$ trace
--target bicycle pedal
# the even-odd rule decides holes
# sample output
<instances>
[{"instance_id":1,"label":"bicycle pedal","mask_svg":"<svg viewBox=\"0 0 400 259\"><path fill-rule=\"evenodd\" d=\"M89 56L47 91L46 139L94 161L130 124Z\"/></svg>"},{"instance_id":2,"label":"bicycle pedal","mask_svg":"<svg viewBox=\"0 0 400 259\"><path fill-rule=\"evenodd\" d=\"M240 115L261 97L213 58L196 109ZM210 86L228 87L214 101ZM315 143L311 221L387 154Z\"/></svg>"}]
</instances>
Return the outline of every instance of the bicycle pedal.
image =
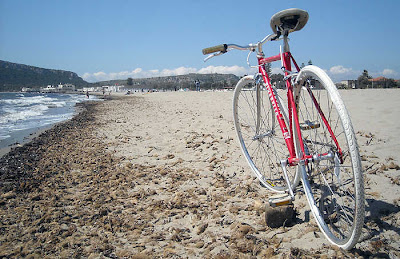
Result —
<instances>
[{"instance_id":1,"label":"bicycle pedal","mask_svg":"<svg viewBox=\"0 0 400 259\"><path fill-rule=\"evenodd\" d=\"M308 130L318 128L320 127L320 123L317 121L312 122L308 120L304 121L306 122L300 123L299 124L299 125L302 131L303 130Z\"/></svg>"},{"instance_id":2,"label":"bicycle pedal","mask_svg":"<svg viewBox=\"0 0 400 259\"><path fill-rule=\"evenodd\" d=\"M271 207L276 207L285 205L289 205L292 204L292 199L291 195L287 194L280 194L272 196L268 199L268 201Z\"/></svg>"}]
</instances>

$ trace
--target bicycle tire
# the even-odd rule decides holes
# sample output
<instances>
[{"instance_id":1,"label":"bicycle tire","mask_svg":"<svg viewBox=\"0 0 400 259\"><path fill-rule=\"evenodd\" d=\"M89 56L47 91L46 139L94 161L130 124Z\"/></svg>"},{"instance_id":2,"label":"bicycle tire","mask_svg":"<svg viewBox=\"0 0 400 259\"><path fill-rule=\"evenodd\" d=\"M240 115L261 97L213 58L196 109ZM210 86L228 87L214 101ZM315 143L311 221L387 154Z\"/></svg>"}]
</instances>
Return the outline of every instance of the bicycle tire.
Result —
<instances>
[{"instance_id":1,"label":"bicycle tire","mask_svg":"<svg viewBox=\"0 0 400 259\"><path fill-rule=\"evenodd\" d=\"M360 155L353 127L348 113L336 87L330 78L322 69L312 65L302 68L297 77L294 92L295 103L300 123L308 122L300 127L306 155L332 154L330 159L318 161L317 157L311 162L306 165L300 165L303 185L310 207L319 227L327 239L332 243L346 250L352 249L359 239L364 221L365 209L364 187ZM336 144L324 122L323 117L328 121L339 145L339 150ZM324 115L319 112L312 96L316 99ZM300 147L299 138L296 138L296 149L298 153Z\"/></svg>"},{"instance_id":2,"label":"bicycle tire","mask_svg":"<svg viewBox=\"0 0 400 259\"><path fill-rule=\"evenodd\" d=\"M247 76L238 81L234 91L233 107L234 124L241 149L250 167L262 185L275 192L283 193L288 189L287 184L283 176L283 171L280 164L280 160L289 158L288 150L279 125L276 121L276 116L263 83L256 83L253 76ZM300 178L296 167L287 167L287 172L293 188L298 184ZM283 105L284 97L280 97L276 89L278 100L278 105L287 122L287 113ZM287 93L283 90L278 92Z\"/></svg>"}]
</instances>

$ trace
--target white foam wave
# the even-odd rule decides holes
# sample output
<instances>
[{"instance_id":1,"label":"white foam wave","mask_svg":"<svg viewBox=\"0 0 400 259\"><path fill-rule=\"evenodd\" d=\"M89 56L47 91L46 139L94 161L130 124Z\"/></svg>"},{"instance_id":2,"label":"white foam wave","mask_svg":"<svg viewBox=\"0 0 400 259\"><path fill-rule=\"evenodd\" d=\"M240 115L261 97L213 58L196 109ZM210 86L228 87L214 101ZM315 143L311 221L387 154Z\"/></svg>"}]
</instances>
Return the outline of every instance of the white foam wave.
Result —
<instances>
[{"instance_id":1,"label":"white foam wave","mask_svg":"<svg viewBox=\"0 0 400 259\"><path fill-rule=\"evenodd\" d=\"M46 105L50 108L59 108L63 107L67 105L66 102L62 101L60 101L56 102L46 103Z\"/></svg>"},{"instance_id":2,"label":"white foam wave","mask_svg":"<svg viewBox=\"0 0 400 259\"><path fill-rule=\"evenodd\" d=\"M6 135L0 134L0 140L2 140L12 137L10 135Z\"/></svg>"},{"instance_id":3,"label":"white foam wave","mask_svg":"<svg viewBox=\"0 0 400 259\"><path fill-rule=\"evenodd\" d=\"M0 117L0 122L1 124L6 123L14 123L21 120L25 120L44 114L45 111L49 109L47 105L36 105L32 107L27 107L23 109L16 109L6 108L2 109L7 113L4 116Z\"/></svg>"},{"instance_id":4,"label":"white foam wave","mask_svg":"<svg viewBox=\"0 0 400 259\"><path fill-rule=\"evenodd\" d=\"M14 132L24 130L31 129L53 124L72 118L74 113L73 106L77 103L87 101L86 96L82 95L56 94L58 95L42 95L22 94L17 94L15 95L4 95L6 98L0 98L0 140L10 138ZM102 100L100 99L94 98L90 100Z\"/></svg>"},{"instance_id":5,"label":"white foam wave","mask_svg":"<svg viewBox=\"0 0 400 259\"><path fill-rule=\"evenodd\" d=\"M1 100L0 102L4 104L7 104L19 106L26 106L30 105L46 103L50 103L57 100L58 99L44 96L33 96L31 97L21 97L14 99L9 99Z\"/></svg>"}]
</instances>

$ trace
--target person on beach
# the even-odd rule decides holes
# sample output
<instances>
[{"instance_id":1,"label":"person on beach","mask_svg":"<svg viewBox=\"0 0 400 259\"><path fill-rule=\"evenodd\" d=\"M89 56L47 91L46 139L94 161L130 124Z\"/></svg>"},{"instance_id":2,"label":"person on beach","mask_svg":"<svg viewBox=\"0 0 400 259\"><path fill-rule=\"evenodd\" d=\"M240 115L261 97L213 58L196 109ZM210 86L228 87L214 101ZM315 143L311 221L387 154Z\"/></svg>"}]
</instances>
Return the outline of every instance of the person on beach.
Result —
<instances>
[{"instance_id":1,"label":"person on beach","mask_svg":"<svg viewBox=\"0 0 400 259\"><path fill-rule=\"evenodd\" d=\"M196 87L196 91L200 91L200 82L201 81L197 80L195 82Z\"/></svg>"},{"instance_id":2,"label":"person on beach","mask_svg":"<svg viewBox=\"0 0 400 259\"><path fill-rule=\"evenodd\" d=\"M86 92L86 96L89 100L89 91Z\"/></svg>"}]
</instances>

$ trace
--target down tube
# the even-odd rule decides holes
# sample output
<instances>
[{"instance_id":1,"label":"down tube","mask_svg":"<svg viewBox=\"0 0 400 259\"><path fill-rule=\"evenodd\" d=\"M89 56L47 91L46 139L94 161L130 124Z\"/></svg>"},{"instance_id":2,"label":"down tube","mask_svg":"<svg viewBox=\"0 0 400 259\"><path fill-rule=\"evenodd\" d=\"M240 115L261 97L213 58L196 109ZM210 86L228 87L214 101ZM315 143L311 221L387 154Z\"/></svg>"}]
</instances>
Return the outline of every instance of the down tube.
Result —
<instances>
[{"instance_id":1,"label":"down tube","mask_svg":"<svg viewBox=\"0 0 400 259\"><path fill-rule=\"evenodd\" d=\"M289 153L291 158L296 156L294 146L293 139L288 129L283 117L282 113L280 109L273 90L269 80L269 78L265 70L264 66L260 65L262 66L259 66L259 71L262 75L265 83L267 87L269 98L272 104L275 114L283 135L283 137L288 148Z\"/></svg>"}]
</instances>

